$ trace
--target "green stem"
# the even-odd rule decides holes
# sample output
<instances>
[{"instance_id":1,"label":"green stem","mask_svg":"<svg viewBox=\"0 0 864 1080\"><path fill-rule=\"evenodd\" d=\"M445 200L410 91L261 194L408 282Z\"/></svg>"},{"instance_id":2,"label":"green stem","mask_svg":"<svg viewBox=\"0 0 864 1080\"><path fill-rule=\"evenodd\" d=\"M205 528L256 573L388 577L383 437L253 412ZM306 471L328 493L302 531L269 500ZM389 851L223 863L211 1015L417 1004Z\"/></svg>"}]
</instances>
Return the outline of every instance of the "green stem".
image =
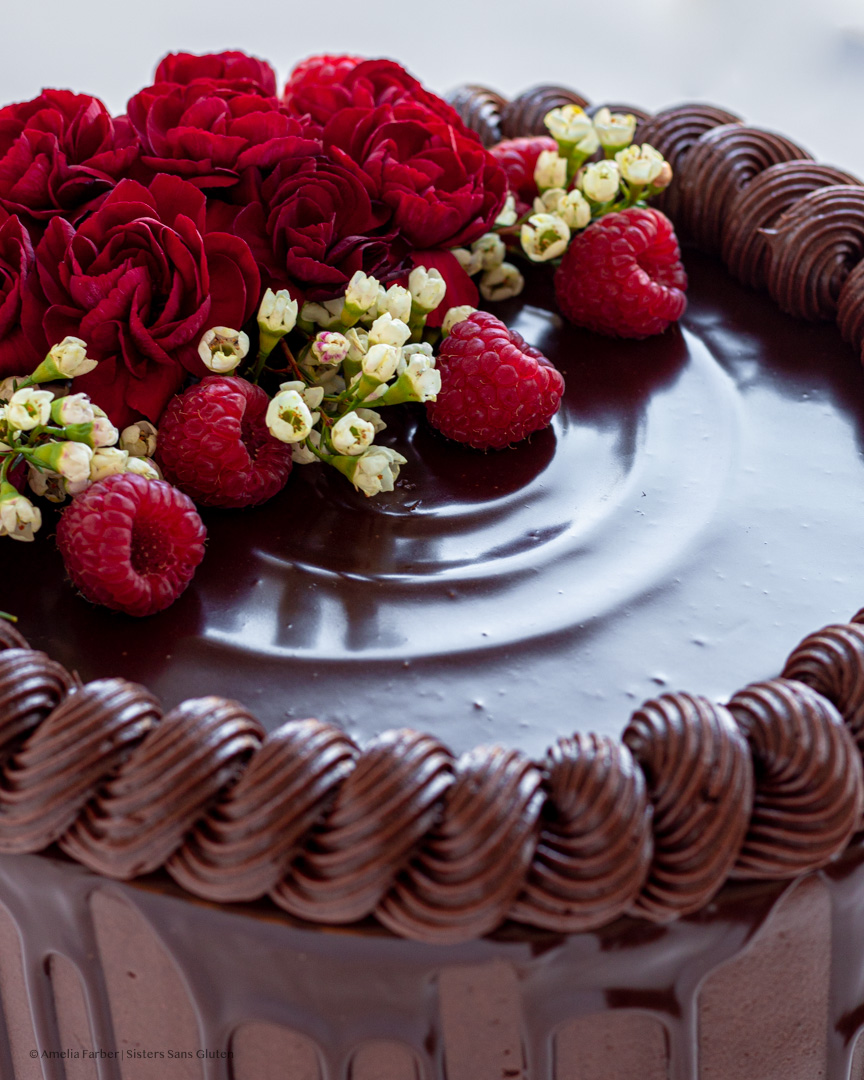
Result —
<instances>
[{"instance_id":1,"label":"green stem","mask_svg":"<svg viewBox=\"0 0 864 1080\"><path fill-rule=\"evenodd\" d=\"M8 621L12 623L17 623L18 619L17 616L11 614L0 610L0 618Z\"/></svg>"}]
</instances>

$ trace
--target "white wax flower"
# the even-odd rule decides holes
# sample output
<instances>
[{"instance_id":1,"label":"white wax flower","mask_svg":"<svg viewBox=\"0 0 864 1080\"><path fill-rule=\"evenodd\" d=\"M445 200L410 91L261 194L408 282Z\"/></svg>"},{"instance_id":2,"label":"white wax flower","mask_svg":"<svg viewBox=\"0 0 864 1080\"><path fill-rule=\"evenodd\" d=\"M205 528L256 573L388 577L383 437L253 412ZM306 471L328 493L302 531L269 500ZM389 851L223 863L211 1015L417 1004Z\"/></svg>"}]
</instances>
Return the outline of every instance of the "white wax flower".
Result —
<instances>
[{"instance_id":1,"label":"white wax flower","mask_svg":"<svg viewBox=\"0 0 864 1080\"><path fill-rule=\"evenodd\" d=\"M150 458L129 456L126 462L124 471L128 473L132 473L143 476L148 479L157 480L162 478L161 472L156 464Z\"/></svg>"},{"instance_id":2,"label":"white wax flower","mask_svg":"<svg viewBox=\"0 0 864 1080\"><path fill-rule=\"evenodd\" d=\"M318 385L308 386L303 382L298 380L281 383L279 387L280 391L293 390L300 394L308 408L313 411L313 423L317 422L318 417L314 413L321 405L325 392L324 388Z\"/></svg>"},{"instance_id":3,"label":"white wax flower","mask_svg":"<svg viewBox=\"0 0 864 1080\"><path fill-rule=\"evenodd\" d=\"M147 458L152 456L156 451L158 435L157 427L147 420L140 420L134 424L127 426L120 434L118 442L121 449L127 450L132 457Z\"/></svg>"},{"instance_id":4,"label":"white wax flower","mask_svg":"<svg viewBox=\"0 0 864 1080\"><path fill-rule=\"evenodd\" d=\"M51 415L51 404L53 400L53 395L50 391L26 388L15 392L5 407L5 419L11 428L22 431L28 431L40 426L48 425Z\"/></svg>"},{"instance_id":5,"label":"white wax flower","mask_svg":"<svg viewBox=\"0 0 864 1080\"><path fill-rule=\"evenodd\" d=\"M492 270L501 265L506 256L506 248L502 239L496 233L486 233L472 243L472 250L480 256L482 269L486 271Z\"/></svg>"},{"instance_id":6,"label":"white wax flower","mask_svg":"<svg viewBox=\"0 0 864 1080\"><path fill-rule=\"evenodd\" d=\"M533 206L535 213L553 213L557 212L558 206L567 193L564 188L549 188L536 197L533 202Z\"/></svg>"},{"instance_id":7,"label":"white wax flower","mask_svg":"<svg viewBox=\"0 0 864 1080\"><path fill-rule=\"evenodd\" d=\"M64 479L52 471L38 469L31 465L28 470L28 485L37 496L43 497L54 503L61 503L65 500L67 493Z\"/></svg>"},{"instance_id":8,"label":"white wax flower","mask_svg":"<svg viewBox=\"0 0 864 1080\"><path fill-rule=\"evenodd\" d=\"M450 333L456 324L467 319L476 312L477 309L469 305L460 305L449 309L446 314L442 323L442 333L445 337Z\"/></svg>"},{"instance_id":9,"label":"white wax flower","mask_svg":"<svg viewBox=\"0 0 864 1080\"><path fill-rule=\"evenodd\" d=\"M367 332L360 328L354 327L349 330L345 336L349 346L347 355L347 359L358 364L362 362L362 358L368 350L370 344Z\"/></svg>"},{"instance_id":10,"label":"white wax flower","mask_svg":"<svg viewBox=\"0 0 864 1080\"><path fill-rule=\"evenodd\" d=\"M637 122L635 116L631 114L613 113L605 107L597 111L593 119L594 127L597 133L600 143L604 148L615 149L624 148L632 142Z\"/></svg>"},{"instance_id":11,"label":"white wax flower","mask_svg":"<svg viewBox=\"0 0 864 1080\"><path fill-rule=\"evenodd\" d=\"M404 457L390 448L373 446L356 459L356 466L350 478L355 487L369 497L373 496L381 492L388 492L393 490L402 465L408 463Z\"/></svg>"},{"instance_id":12,"label":"white wax flower","mask_svg":"<svg viewBox=\"0 0 864 1080\"><path fill-rule=\"evenodd\" d=\"M389 344L381 343L372 346L362 359L362 370L365 375L382 383L388 382L396 372L401 353L399 348Z\"/></svg>"},{"instance_id":13,"label":"white wax flower","mask_svg":"<svg viewBox=\"0 0 864 1080\"><path fill-rule=\"evenodd\" d=\"M591 163L586 166L580 177L580 186L585 196L595 202L600 204L608 202L615 198L618 193L620 185L620 170L616 161L604 160L605 161Z\"/></svg>"},{"instance_id":14,"label":"white wax flower","mask_svg":"<svg viewBox=\"0 0 864 1080\"><path fill-rule=\"evenodd\" d=\"M394 321L400 321L406 324L410 317L412 305L412 296L410 290L400 285L392 285L378 301L378 311L380 316L386 312L390 314Z\"/></svg>"},{"instance_id":15,"label":"white wax flower","mask_svg":"<svg viewBox=\"0 0 864 1080\"><path fill-rule=\"evenodd\" d=\"M386 429L387 425L378 412L374 410L365 408L357 408L356 412L359 417L372 425L376 435Z\"/></svg>"},{"instance_id":16,"label":"white wax flower","mask_svg":"<svg viewBox=\"0 0 864 1080\"><path fill-rule=\"evenodd\" d=\"M624 179L630 184L637 186L642 186L650 184L659 176L665 163L664 156L648 144L639 145L634 144L616 153L615 158Z\"/></svg>"},{"instance_id":17,"label":"white wax flower","mask_svg":"<svg viewBox=\"0 0 864 1080\"><path fill-rule=\"evenodd\" d=\"M205 366L211 371L217 374L226 374L234 371L248 353L250 345L248 336L243 332L227 327L217 326L206 331L199 342L198 353Z\"/></svg>"},{"instance_id":18,"label":"white wax flower","mask_svg":"<svg viewBox=\"0 0 864 1080\"><path fill-rule=\"evenodd\" d=\"M305 442L295 443L291 445L292 462L298 465L313 464L320 461L317 455L309 448L307 444L311 443L320 448L320 433L313 429L309 434Z\"/></svg>"},{"instance_id":19,"label":"white wax flower","mask_svg":"<svg viewBox=\"0 0 864 1080\"><path fill-rule=\"evenodd\" d=\"M269 403L265 418L266 424L272 435L284 443L291 444L299 442L306 438L312 429L314 422L311 412L300 393L294 389L280 391Z\"/></svg>"},{"instance_id":20,"label":"white wax flower","mask_svg":"<svg viewBox=\"0 0 864 1080\"><path fill-rule=\"evenodd\" d=\"M11 484L5 483L0 486L0 536L5 536L22 541L32 541L42 522L40 510L31 503L29 499L18 493Z\"/></svg>"},{"instance_id":21,"label":"white wax flower","mask_svg":"<svg viewBox=\"0 0 864 1080\"><path fill-rule=\"evenodd\" d=\"M265 292L258 310L257 319L259 330L259 345L261 354L268 356L280 339L294 329L298 314L298 302L292 299L288 290L283 289L276 292L269 288Z\"/></svg>"},{"instance_id":22,"label":"white wax flower","mask_svg":"<svg viewBox=\"0 0 864 1080\"><path fill-rule=\"evenodd\" d=\"M418 342L408 344L402 348L401 355L397 369L397 374L401 374L407 367L412 357L418 355L422 355L427 357L432 360L434 365L434 351L430 342Z\"/></svg>"},{"instance_id":23,"label":"white wax flower","mask_svg":"<svg viewBox=\"0 0 864 1080\"><path fill-rule=\"evenodd\" d=\"M543 150L538 156L534 170L534 179L538 190L542 192L547 189L564 189L567 182L567 160L553 150Z\"/></svg>"},{"instance_id":24,"label":"white wax flower","mask_svg":"<svg viewBox=\"0 0 864 1080\"><path fill-rule=\"evenodd\" d=\"M411 330L402 320L396 319L388 312L383 312L373 323L368 332L368 340L372 346L383 344L399 348L406 342L411 335Z\"/></svg>"},{"instance_id":25,"label":"white wax flower","mask_svg":"<svg viewBox=\"0 0 864 1080\"><path fill-rule=\"evenodd\" d=\"M473 276L481 271L482 267L483 257L482 252L470 250L466 248L453 248L451 253L457 260L462 268L469 276Z\"/></svg>"},{"instance_id":26,"label":"white wax flower","mask_svg":"<svg viewBox=\"0 0 864 1080\"><path fill-rule=\"evenodd\" d=\"M518 220L518 216L516 208L515 198L513 194L508 192L504 205L496 219L495 224L502 227L508 227L513 225Z\"/></svg>"},{"instance_id":27,"label":"white wax flower","mask_svg":"<svg viewBox=\"0 0 864 1080\"><path fill-rule=\"evenodd\" d=\"M330 435L333 446L337 453L352 456L359 456L372 444L375 434L375 430L373 425L359 416L356 411L351 411L336 421L331 430Z\"/></svg>"},{"instance_id":28,"label":"white wax flower","mask_svg":"<svg viewBox=\"0 0 864 1080\"><path fill-rule=\"evenodd\" d=\"M45 449L52 468L71 483L90 482L90 467L94 452L90 447L83 443L68 441L66 442L49 444L45 447L38 447L34 452L34 456L39 456L41 450Z\"/></svg>"},{"instance_id":29,"label":"white wax flower","mask_svg":"<svg viewBox=\"0 0 864 1080\"><path fill-rule=\"evenodd\" d=\"M77 393L54 399L51 404L50 411L51 418L56 425L63 426L77 425L93 423L96 415L92 404L86 394Z\"/></svg>"},{"instance_id":30,"label":"white wax flower","mask_svg":"<svg viewBox=\"0 0 864 1080\"><path fill-rule=\"evenodd\" d=\"M413 269L409 276L409 288L415 305L422 312L427 314L436 309L443 300L446 293L446 284L440 272L436 268L427 269L419 265Z\"/></svg>"},{"instance_id":31,"label":"white wax flower","mask_svg":"<svg viewBox=\"0 0 864 1080\"><path fill-rule=\"evenodd\" d=\"M349 281L345 294L345 309L355 318L367 312L377 302L380 285L375 277L367 275L362 270L357 270Z\"/></svg>"},{"instance_id":32,"label":"white wax flower","mask_svg":"<svg viewBox=\"0 0 864 1080\"><path fill-rule=\"evenodd\" d=\"M502 262L498 267L483 274L479 286L480 293L486 300L493 301L505 300L518 295L522 292L525 282L522 274L516 266L507 262Z\"/></svg>"},{"instance_id":33,"label":"white wax flower","mask_svg":"<svg viewBox=\"0 0 864 1080\"><path fill-rule=\"evenodd\" d=\"M659 173L654 179L651 186L658 192L667 189L673 178L673 171L669 162L664 160L663 165Z\"/></svg>"},{"instance_id":34,"label":"white wax flower","mask_svg":"<svg viewBox=\"0 0 864 1080\"><path fill-rule=\"evenodd\" d=\"M562 255L566 249L570 238L570 229L562 218L553 214L533 214L522 227L520 240L524 251L528 258L536 262L544 262Z\"/></svg>"},{"instance_id":35,"label":"white wax flower","mask_svg":"<svg viewBox=\"0 0 864 1080\"><path fill-rule=\"evenodd\" d=\"M582 108L574 104L568 104L549 111L544 118L544 124L556 141L575 144L594 131L592 120Z\"/></svg>"},{"instance_id":36,"label":"white wax flower","mask_svg":"<svg viewBox=\"0 0 864 1080\"><path fill-rule=\"evenodd\" d=\"M559 201L556 212L565 222L572 231L585 228L591 222L591 206L580 191L574 189L566 193Z\"/></svg>"},{"instance_id":37,"label":"white wax flower","mask_svg":"<svg viewBox=\"0 0 864 1080\"><path fill-rule=\"evenodd\" d=\"M435 360L422 353L417 353L411 356L404 372L400 375L400 379L405 380L410 384L412 395L415 400L420 402L435 401L441 389L441 376L435 365Z\"/></svg>"},{"instance_id":38,"label":"white wax flower","mask_svg":"<svg viewBox=\"0 0 864 1080\"><path fill-rule=\"evenodd\" d=\"M90 463L90 469L89 480L94 483L108 476L125 472L129 458L128 451L121 450L116 447L109 446L97 448L94 453Z\"/></svg>"},{"instance_id":39,"label":"white wax flower","mask_svg":"<svg viewBox=\"0 0 864 1080\"><path fill-rule=\"evenodd\" d=\"M93 442L95 448L115 446L119 437L119 433L117 429L99 407L94 407L95 415L93 423L93 430L92 434Z\"/></svg>"},{"instance_id":40,"label":"white wax flower","mask_svg":"<svg viewBox=\"0 0 864 1080\"><path fill-rule=\"evenodd\" d=\"M324 331L317 334L311 345L310 353L313 363L324 365L340 366L348 354L349 346L348 340L342 333L330 331Z\"/></svg>"}]
</instances>

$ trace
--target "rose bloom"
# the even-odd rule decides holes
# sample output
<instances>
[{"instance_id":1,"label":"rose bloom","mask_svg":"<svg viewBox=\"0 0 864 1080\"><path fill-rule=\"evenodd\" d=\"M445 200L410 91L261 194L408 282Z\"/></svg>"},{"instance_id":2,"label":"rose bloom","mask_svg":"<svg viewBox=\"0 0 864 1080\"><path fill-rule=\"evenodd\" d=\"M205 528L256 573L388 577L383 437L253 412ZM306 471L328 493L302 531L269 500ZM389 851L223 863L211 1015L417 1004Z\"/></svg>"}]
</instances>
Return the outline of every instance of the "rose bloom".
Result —
<instances>
[{"instance_id":1,"label":"rose bloom","mask_svg":"<svg viewBox=\"0 0 864 1080\"><path fill-rule=\"evenodd\" d=\"M0 206L21 217L25 224L43 226L54 216L63 216L74 222L98 205L119 180L130 173L138 157L139 149L137 136L126 118L112 119L103 103L94 97L49 89L31 101L10 105L0 109Z\"/></svg>"},{"instance_id":2,"label":"rose bloom","mask_svg":"<svg viewBox=\"0 0 864 1080\"><path fill-rule=\"evenodd\" d=\"M505 140L490 148L490 152L506 172L510 187L523 213L532 205L538 191L534 176L534 171L541 152L558 152L558 145L551 136L534 136Z\"/></svg>"},{"instance_id":3,"label":"rose bloom","mask_svg":"<svg viewBox=\"0 0 864 1080\"><path fill-rule=\"evenodd\" d=\"M504 203L508 189L506 173L474 134L451 126L419 101L404 100L370 109L358 107L342 110L325 125L325 145L342 148L372 178L383 202L392 209L395 224L412 248L452 247L469 244L491 228Z\"/></svg>"},{"instance_id":4,"label":"rose bloom","mask_svg":"<svg viewBox=\"0 0 864 1080\"><path fill-rule=\"evenodd\" d=\"M42 323L45 340L56 343L69 334L86 340L88 355L101 362L95 370L76 380L76 389L88 393L120 429L142 416L156 423L168 399L181 387L187 372L203 377L207 372L196 349L201 336L213 324L240 328L257 308L261 278L247 245L235 236L217 232L205 233L205 197L196 187L174 176L158 175L147 188L132 180L121 181L98 210L76 230L62 219L53 219L35 253L42 296Z\"/></svg>"},{"instance_id":5,"label":"rose bloom","mask_svg":"<svg viewBox=\"0 0 864 1080\"><path fill-rule=\"evenodd\" d=\"M32 282L35 277L35 260L33 247L29 233L16 216L10 216L0 208L0 380L11 375L26 375L33 371L48 350L41 329L39 308L33 294Z\"/></svg>"},{"instance_id":6,"label":"rose bloom","mask_svg":"<svg viewBox=\"0 0 864 1080\"><path fill-rule=\"evenodd\" d=\"M256 87L239 89L196 80L189 85L162 83L146 88L132 98L127 105L129 118L140 136L142 144L142 163L155 173L163 172L178 175L204 189L228 188L236 185L244 171L252 167L268 170L285 157L314 153L317 127L311 128L308 118L299 119L282 112L276 98L264 96Z\"/></svg>"},{"instance_id":7,"label":"rose bloom","mask_svg":"<svg viewBox=\"0 0 864 1080\"><path fill-rule=\"evenodd\" d=\"M373 180L338 149L329 154L321 150L313 156L286 157L260 185L259 191L233 219L233 231L247 242L262 270L265 284L275 289L297 287L311 300L328 299L341 294L357 269L386 281L402 263L407 250L392 229L386 231L392 214L379 200ZM220 220L219 210L234 214L224 206L212 208L212 222Z\"/></svg>"},{"instance_id":8,"label":"rose bloom","mask_svg":"<svg viewBox=\"0 0 864 1080\"><path fill-rule=\"evenodd\" d=\"M154 77L154 83L172 83L186 85L202 81L217 85L228 85L237 88L244 86L255 88L268 97L277 97L276 73L267 62L238 51L226 51L221 53L198 55L187 53L168 54L159 62Z\"/></svg>"}]
</instances>

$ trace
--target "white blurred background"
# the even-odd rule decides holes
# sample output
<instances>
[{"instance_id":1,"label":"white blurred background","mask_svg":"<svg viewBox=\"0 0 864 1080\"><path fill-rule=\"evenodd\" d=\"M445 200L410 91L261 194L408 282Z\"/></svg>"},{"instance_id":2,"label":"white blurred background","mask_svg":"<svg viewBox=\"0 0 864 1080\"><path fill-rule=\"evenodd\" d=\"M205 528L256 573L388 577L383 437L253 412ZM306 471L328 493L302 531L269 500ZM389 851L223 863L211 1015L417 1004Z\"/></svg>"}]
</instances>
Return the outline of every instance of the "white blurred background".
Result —
<instances>
[{"instance_id":1,"label":"white blurred background","mask_svg":"<svg viewBox=\"0 0 864 1080\"><path fill-rule=\"evenodd\" d=\"M726 105L752 123L790 134L819 159L864 174L864 142L859 112L864 101L864 0L618 0L614 5L596 0L495 0L483 4L468 0L213 0L191 4L186 0L0 0L0 41L3 55L0 94L3 103L31 98L44 86L67 87L96 94L120 112L129 96L150 81L155 62L167 51L205 52L238 47L270 60L282 77L297 60L313 52L344 52L397 58L436 91L445 92L461 82L481 82L509 95L540 81L571 85L592 101L615 100L655 109L689 98Z\"/></svg>"}]
</instances>

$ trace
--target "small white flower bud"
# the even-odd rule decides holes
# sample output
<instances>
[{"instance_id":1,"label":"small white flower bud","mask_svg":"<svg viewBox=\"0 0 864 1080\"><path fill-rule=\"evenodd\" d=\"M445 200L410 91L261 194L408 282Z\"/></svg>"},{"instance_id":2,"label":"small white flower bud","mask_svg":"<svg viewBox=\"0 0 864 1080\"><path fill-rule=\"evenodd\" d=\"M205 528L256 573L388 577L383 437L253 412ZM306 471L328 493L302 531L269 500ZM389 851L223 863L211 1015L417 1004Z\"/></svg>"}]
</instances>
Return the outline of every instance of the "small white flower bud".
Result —
<instances>
[{"instance_id":1,"label":"small white flower bud","mask_svg":"<svg viewBox=\"0 0 864 1080\"><path fill-rule=\"evenodd\" d=\"M337 453L352 456L359 456L372 444L375 434L375 430L373 425L360 417L356 411L351 411L336 421L331 430L330 435L333 446Z\"/></svg>"},{"instance_id":2,"label":"small white flower bud","mask_svg":"<svg viewBox=\"0 0 864 1080\"><path fill-rule=\"evenodd\" d=\"M434 366L434 351L430 342L420 342L416 343L410 343L402 348L400 360L397 369L397 374L401 374L407 367L412 357L418 355L423 355L432 361L432 366Z\"/></svg>"},{"instance_id":3,"label":"small white flower bud","mask_svg":"<svg viewBox=\"0 0 864 1080\"><path fill-rule=\"evenodd\" d=\"M378 412L374 410L366 408L360 408L355 411L359 417L372 425L376 435L386 429L387 425Z\"/></svg>"},{"instance_id":4,"label":"small white flower bud","mask_svg":"<svg viewBox=\"0 0 864 1080\"><path fill-rule=\"evenodd\" d=\"M400 379L405 380L410 386L412 399L420 402L435 401L441 389L441 376L435 365L435 359L418 352L411 357L404 372L400 375Z\"/></svg>"},{"instance_id":5,"label":"small white flower bud","mask_svg":"<svg viewBox=\"0 0 864 1080\"><path fill-rule=\"evenodd\" d=\"M582 173L579 181L582 191L586 197L597 203L604 204L615 198L618 193L620 185L620 171L616 161L605 160L600 162L591 163L587 165Z\"/></svg>"},{"instance_id":6,"label":"small white flower bud","mask_svg":"<svg viewBox=\"0 0 864 1080\"><path fill-rule=\"evenodd\" d=\"M631 114L611 113L609 109L605 107L597 111L593 119L594 127L597 133L600 143L604 148L619 149L626 147L632 142L636 127L636 118Z\"/></svg>"},{"instance_id":7,"label":"small white flower bud","mask_svg":"<svg viewBox=\"0 0 864 1080\"><path fill-rule=\"evenodd\" d=\"M582 108L572 103L552 110L544 116L544 124L552 136L559 142L575 144L594 131L592 120Z\"/></svg>"},{"instance_id":8,"label":"small white flower bud","mask_svg":"<svg viewBox=\"0 0 864 1080\"><path fill-rule=\"evenodd\" d=\"M411 330L402 320L393 318L389 312L384 312L375 321L370 328L368 334L368 339L371 345L389 345L398 348L402 346L411 335Z\"/></svg>"},{"instance_id":9,"label":"small white flower bud","mask_svg":"<svg viewBox=\"0 0 864 1080\"><path fill-rule=\"evenodd\" d=\"M298 313L298 303L292 299L289 292L283 289L275 293L269 287L265 292L260 305L257 317L259 332L259 348L262 355L269 356L281 338L292 331L296 324Z\"/></svg>"},{"instance_id":10,"label":"small white flower bud","mask_svg":"<svg viewBox=\"0 0 864 1080\"><path fill-rule=\"evenodd\" d=\"M482 252L470 250L466 248L453 248L451 253L457 260L462 268L469 276L473 276L481 271L483 258Z\"/></svg>"},{"instance_id":11,"label":"small white flower bud","mask_svg":"<svg viewBox=\"0 0 864 1080\"><path fill-rule=\"evenodd\" d=\"M126 462L124 471L128 473L132 473L143 476L148 479L155 480L161 479L161 472L153 461L144 457L137 457L129 456Z\"/></svg>"},{"instance_id":12,"label":"small white flower bud","mask_svg":"<svg viewBox=\"0 0 864 1080\"><path fill-rule=\"evenodd\" d=\"M96 449L91 460L89 479L94 483L108 476L125 472L130 457L127 451L109 446Z\"/></svg>"},{"instance_id":13,"label":"small white flower bud","mask_svg":"<svg viewBox=\"0 0 864 1080\"><path fill-rule=\"evenodd\" d=\"M38 462L46 465L72 483L90 482L90 467L94 452L90 447L83 443L70 441L50 443L35 447L30 456Z\"/></svg>"},{"instance_id":14,"label":"small white flower bud","mask_svg":"<svg viewBox=\"0 0 864 1080\"><path fill-rule=\"evenodd\" d=\"M26 431L48 424L51 416L51 404L53 400L53 395L50 391L25 388L15 392L5 407L5 418L10 427L17 430Z\"/></svg>"},{"instance_id":15,"label":"small white flower bud","mask_svg":"<svg viewBox=\"0 0 864 1080\"><path fill-rule=\"evenodd\" d=\"M158 433L157 428L150 421L140 420L138 422L125 428L120 434L119 441L120 448L128 451L131 457L146 458L151 457L156 452Z\"/></svg>"},{"instance_id":16,"label":"small white flower bud","mask_svg":"<svg viewBox=\"0 0 864 1080\"><path fill-rule=\"evenodd\" d=\"M341 332L323 331L318 334L312 343L310 353L313 363L338 367L345 360L349 350L349 341Z\"/></svg>"},{"instance_id":17,"label":"small white flower bud","mask_svg":"<svg viewBox=\"0 0 864 1080\"><path fill-rule=\"evenodd\" d=\"M304 442L291 444L292 462L298 465L312 464L316 463L320 460L314 452L307 447L310 442L316 447L320 448L320 432L313 429Z\"/></svg>"},{"instance_id":18,"label":"small white flower bud","mask_svg":"<svg viewBox=\"0 0 864 1080\"><path fill-rule=\"evenodd\" d=\"M415 305L421 312L428 314L436 309L443 300L446 293L446 283L438 270L434 268L429 269L419 266L413 269L409 276L409 288Z\"/></svg>"},{"instance_id":19,"label":"small white flower bud","mask_svg":"<svg viewBox=\"0 0 864 1080\"><path fill-rule=\"evenodd\" d=\"M399 348L389 344L381 343L372 346L362 359L362 370L365 376L378 380L381 384L388 382L396 372L401 353Z\"/></svg>"},{"instance_id":20,"label":"small white flower bud","mask_svg":"<svg viewBox=\"0 0 864 1080\"><path fill-rule=\"evenodd\" d=\"M568 192L560 200L556 212L565 222L572 231L585 228L591 222L591 207L581 192L575 189Z\"/></svg>"},{"instance_id":21,"label":"small white flower bud","mask_svg":"<svg viewBox=\"0 0 864 1080\"><path fill-rule=\"evenodd\" d=\"M205 366L211 371L218 374L225 374L234 371L248 353L250 345L249 338L244 332L221 326L207 330L199 342L198 353Z\"/></svg>"},{"instance_id":22,"label":"small white flower bud","mask_svg":"<svg viewBox=\"0 0 864 1080\"><path fill-rule=\"evenodd\" d=\"M369 340L367 332L365 330L354 327L348 331L345 336L349 344L347 358L353 362L359 364L369 348Z\"/></svg>"},{"instance_id":23,"label":"small white flower bud","mask_svg":"<svg viewBox=\"0 0 864 1080\"><path fill-rule=\"evenodd\" d=\"M28 498L18 493L14 486L6 481L0 484L0 536L5 536L22 541L32 541L42 522L40 510L32 504Z\"/></svg>"},{"instance_id":24,"label":"small white flower bud","mask_svg":"<svg viewBox=\"0 0 864 1080\"><path fill-rule=\"evenodd\" d=\"M280 391L269 403L265 418L266 424L272 435L284 443L291 444L299 442L306 438L312 429L314 421L310 410L297 390L291 389Z\"/></svg>"},{"instance_id":25,"label":"small white flower bud","mask_svg":"<svg viewBox=\"0 0 864 1080\"><path fill-rule=\"evenodd\" d=\"M442 323L442 334L446 337L452 330L456 324L467 319L476 312L477 309L469 305L463 305L450 308L447 312Z\"/></svg>"},{"instance_id":26,"label":"small white flower bud","mask_svg":"<svg viewBox=\"0 0 864 1080\"><path fill-rule=\"evenodd\" d=\"M648 144L639 145L634 144L616 153L615 158L624 179L630 184L636 186L642 186L650 184L661 174L665 160L660 153Z\"/></svg>"},{"instance_id":27,"label":"small white flower bud","mask_svg":"<svg viewBox=\"0 0 864 1080\"><path fill-rule=\"evenodd\" d=\"M119 437L119 433L117 429L102 411L99 407L94 407L95 414L92 436L94 448L107 447L111 447L115 446Z\"/></svg>"},{"instance_id":28,"label":"small white flower bud","mask_svg":"<svg viewBox=\"0 0 864 1080\"><path fill-rule=\"evenodd\" d=\"M538 190L542 192L547 189L565 189L567 181L567 160L559 156L556 150L545 150L540 153L535 164L534 179Z\"/></svg>"},{"instance_id":29,"label":"small white flower bud","mask_svg":"<svg viewBox=\"0 0 864 1080\"><path fill-rule=\"evenodd\" d=\"M667 189L673 178L673 171L669 162L664 160L663 165L659 173L652 182L652 186L657 192Z\"/></svg>"},{"instance_id":30,"label":"small white flower bud","mask_svg":"<svg viewBox=\"0 0 864 1080\"><path fill-rule=\"evenodd\" d=\"M357 490L361 491L369 498L381 492L388 492L393 490L402 465L408 463L404 457L391 448L372 446L357 458L349 478Z\"/></svg>"},{"instance_id":31,"label":"small white flower bud","mask_svg":"<svg viewBox=\"0 0 864 1080\"><path fill-rule=\"evenodd\" d=\"M501 227L509 227L516 223L518 217L514 195L508 192L503 208L496 219L495 224Z\"/></svg>"},{"instance_id":32,"label":"small white flower bud","mask_svg":"<svg viewBox=\"0 0 864 1080\"><path fill-rule=\"evenodd\" d=\"M517 267L507 262L502 262L498 267L485 273L481 279L479 287L480 292L484 299L491 301L505 300L517 296L522 292L525 282L523 276Z\"/></svg>"},{"instance_id":33,"label":"small white flower bud","mask_svg":"<svg viewBox=\"0 0 864 1080\"><path fill-rule=\"evenodd\" d=\"M97 365L97 361L86 356L86 342L76 337L68 336L62 342L53 346L45 358L39 365L31 377L36 383L77 377L92 371Z\"/></svg>"},{"instance_id":34,"label":"small white flower bud","mask_svg":"<svg viewBox=\"0 0 864 1080\"><path fill-rule=\"evenodd\" d=\"M562 255L566 249L570 238L570 229L561 217L554 214L535 214L521 227L521 244L528 258L536 262L544 262Z\"/></svg>"},{"instance_id":35,"label":"small white flower bud","mask_svg":"<svg viewBox=\"0 0 864 1080\"><path fill-rule=\"evenodd\" d=\"M485 271L490 271L501 265L506 256L506 248L502 239L496 233L486 233L472 244L472 250L481 257L481 268Z\"/></svg>"},{"instance_id":36,"label":"small white flower bud","mask_svg":"<svg viewBox=\"0 0 864 1080\"><path fill-rule=\"evenodd\" d=\"M67 426L93 423L96 415L92 404L86 394L77 393L54 399L51 405L50 412L51 418L55 424L65 427Z\"/></svg>"},{"instance_id":37,"label":"small white flower bud","mask_svg":"<svg viewBox=\"0 0 864 1080\"><path fill-rule=\"evenodd\" d=\"M377 302L380 285L376 278L366 275L363 271L359 270L354 273L348 284L345 294L345 309L352 317L357 318L366 313Z\"/></svg>"},{"instance_id":38,"label":"small white flower bud","mask_svg":"<svg viewBox=\"0 0 864 1080\"><path fill-rule=\"evenodd\" d=\"M394 321L400 321L406 324L410 317L412 304L412 296L410 290L401 285L392 285L378 302L378 311L380 316L386 312L390 314Z\"/></svg>"}]
</instances>

